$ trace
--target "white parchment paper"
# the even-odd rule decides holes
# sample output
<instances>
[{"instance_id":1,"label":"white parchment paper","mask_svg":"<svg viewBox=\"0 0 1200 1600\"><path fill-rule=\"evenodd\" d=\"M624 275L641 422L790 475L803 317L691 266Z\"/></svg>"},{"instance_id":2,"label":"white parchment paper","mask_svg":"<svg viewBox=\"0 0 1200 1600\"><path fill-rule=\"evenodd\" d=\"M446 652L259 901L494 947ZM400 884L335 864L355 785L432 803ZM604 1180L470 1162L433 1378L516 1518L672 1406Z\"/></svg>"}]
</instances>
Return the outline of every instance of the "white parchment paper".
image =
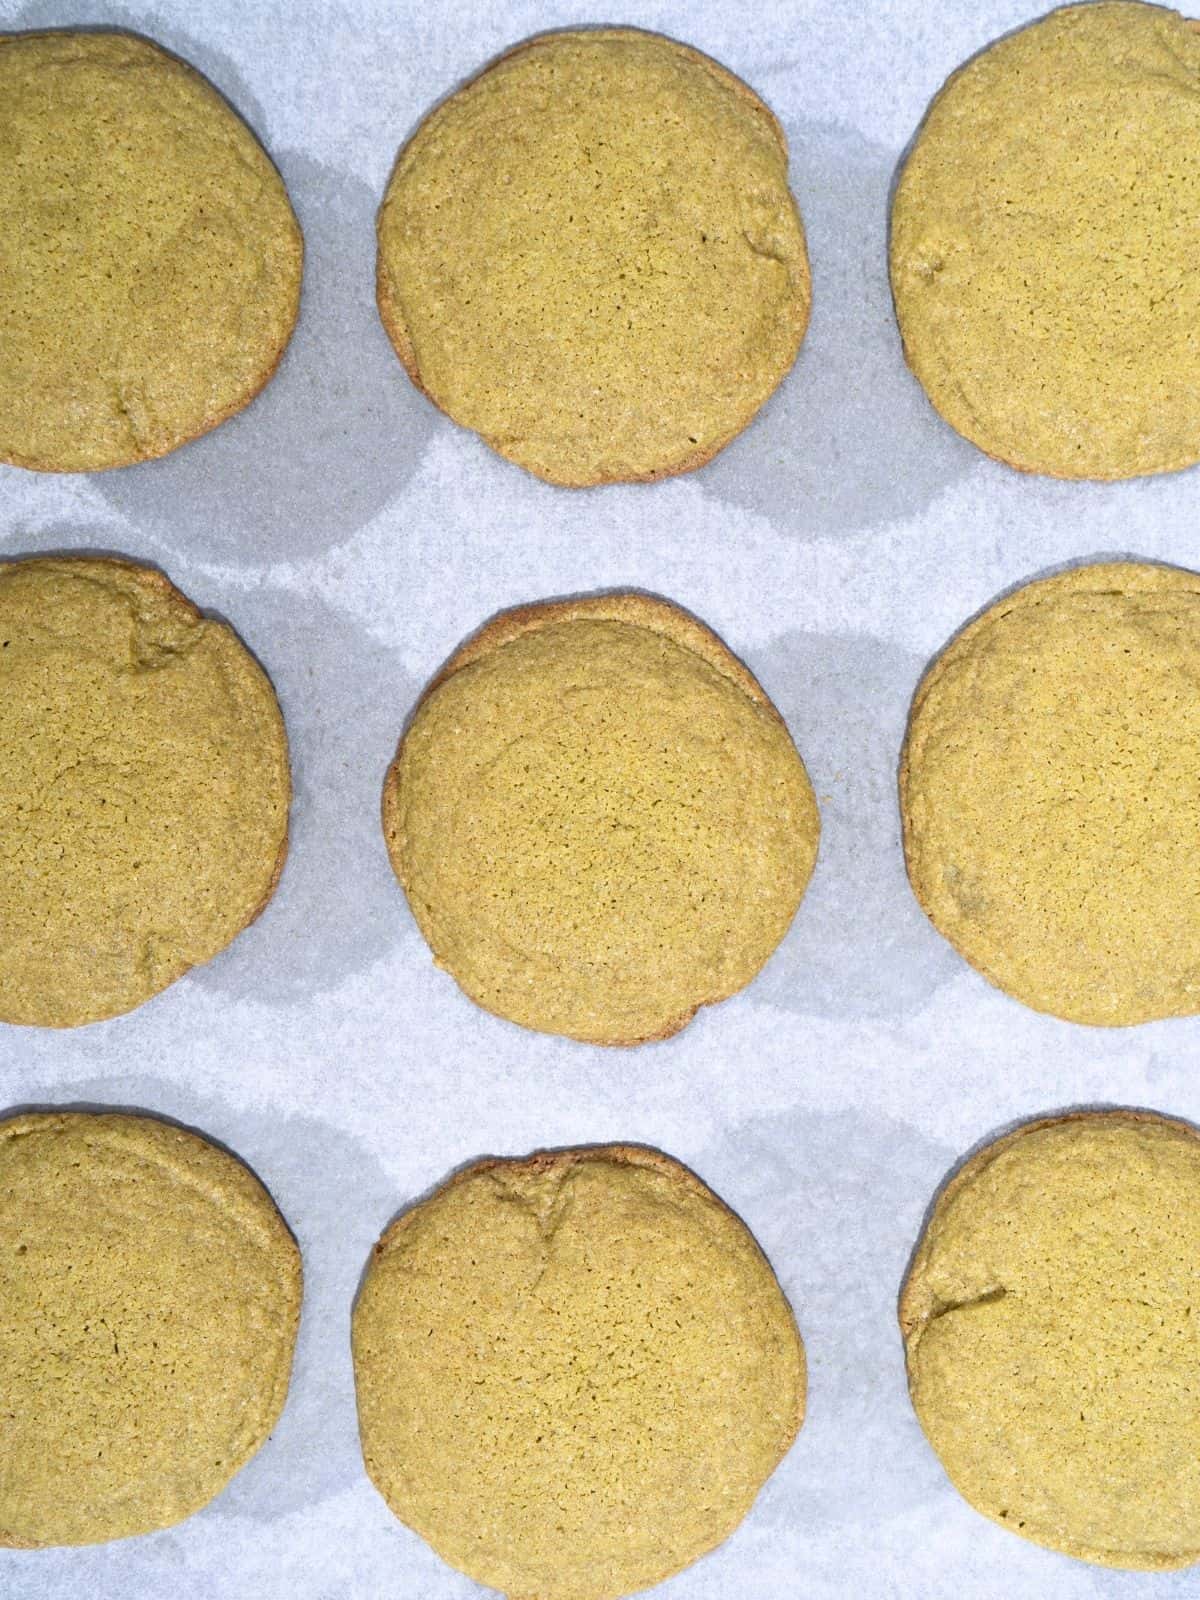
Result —
<instances>
[{"instance_id":1,"label":"white parchment paper","mask_svg":"<svg viewBox=\"0 0 1200 1600\"><path fill-rule=\"evenodd\" d=\"M689 1163L743 1216L770 1255L800 1321L810 1362L809 1415L798 1442L735 1537L657 1592L671 1600L923 1596L930 1600L1195 1596L1197 1576L1107 1573L1040 1550L973 1514L949 1486L910 1413L894 1312L896 1292L927 1203L953 1162L1012 1120L1081 1102L1137 1103L1200 1120L1200 1019L1103 1032L1041 1018L992 990L937 937L912 902L901 859L893 777L907 704L923 666L962 622L1004 588L1069 560L1127 553L1199 565L1197 473L1113 486L1053 484L993 464L940 423L904 368L887 292L884 249L888 184L930 96L960 60L1041 9L1021 0L774 0L755 6L628 3L594 16L557 1L349 0L338 6L211 0L159 5L0 0L5 29L110 21L153 35L204 70L253 124L286 176L309 246L301 325L273 385L243 416L163 461L95 477L46 477L0 467L0 555L80 547L158 563L195 602L230 618L272 674L288 721L296 788L291 855L275 902L227 952L130 1016L67 1033L0 1027L0 1105L77 1102L147 1108L187 1122L238 1150L270 1187L305 1252L306 1300L291 1397L274 1438L214 1504L175 1530L90 1550L0 1553L0 1594L10 1600L259 1597L263 1600L460 1599L481 1593L393 1519L364 1476L357 1446L348 1340L349 1306L370 1245L391 1215L469 1158L576 1142L624 1140L654 1143ZM682 480L578 493L551 489L495 456L411 390L379 326L373 303L373 214L398 146L430 105L499 50L544 27L600 20L660 28L707 50L757 87L784 122L815 272L814 320L798 365L764 413L714 464ZM621 584L655 590L695 610L745 658L787 718L820 795L824 831L818 870L793 928L760 980L665 1044L616 1053L526 1033L476 1010L433 965L389 870L377 822L381 778L418 689L458 641L499 607Z\"/></svg>"}]
</instances>

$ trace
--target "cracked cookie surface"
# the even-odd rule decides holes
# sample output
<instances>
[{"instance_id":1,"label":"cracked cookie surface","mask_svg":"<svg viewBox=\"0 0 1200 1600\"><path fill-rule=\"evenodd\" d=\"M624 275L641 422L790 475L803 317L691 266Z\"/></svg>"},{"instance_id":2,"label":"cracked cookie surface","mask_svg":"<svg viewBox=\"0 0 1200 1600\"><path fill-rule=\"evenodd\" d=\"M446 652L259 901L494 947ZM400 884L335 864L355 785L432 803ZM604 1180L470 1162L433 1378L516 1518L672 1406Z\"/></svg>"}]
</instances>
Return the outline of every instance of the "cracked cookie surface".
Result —
<instances>
[{"instance_id":1,"label":"cracked cookie surface","mask_svg":"<svg viewBox=\"0 0 1200 1600\"><path fill-rule=\"evenodd\" d=\"M1149 1570L1183 1567L1200 1559L1200 1337L1197 1333L1196 1263L1200 1260L1200 1135L1193 1126L1148 1112L1116 1111L1077 1114L1027 1124L974 1154L938 1197L909 1270L898 1306L913 1404L922 1427L956 1488L980 1513L1032 1541L1100 1565Z\"/></svg>"},{"instance_id":2,"label":"cracked cookie surface","mask_svg":"<svg viewBox=\"0 0 1200 1600\"><path fill-rule=\"evenodd\" d=\"M227 625L203 618L160 572L114 560L95 558L40 558L0 564L0 1020L48 1026L76 1025L128 1011L222 948L258 914L272 894L286 852L290 782L285 730L273 690L261 668Z\"/></svg>"},{"instance_id":3,"label":"cracked cookie surface","mask_svg":"<svg viewBox=\"0 0 1200 1600\"><path fill-rule=\"evenodd\" d=\"M265 1442L284 1405L300 1311L301 1271L297 1246L265 1189L237 1159L189 1131L136 1115L44 1111L0 1122L0 1384L4 1416L4 1448L0 1455L0 1546L33 1547L97 1543L171 1526L206 1505Z\"/></svg>"},{"instance_id":4,"label":"cracked cookie surface","mask_svg":"<svg viewBox=\"0 0 1200 1600\"><path fill-rule=\"evenodd\" d=\"M703 624L668 602L635 593L535 605L501 614L459 650L431 685L413 717L385 783L382 824L392 864L435 958L478 1005L525 1026L599 1044L633 1044L674 1034L704 1005L722 1000L749 984L787 931L814 868L820 824L810 782L783 721L751 674Z\"/></svg>"},{"instance_id":5,"label":"cracked cookie surface","mask_svg":"<svg viewBox=\"0 0 1200 1600\"><path fill-rule=\"evenodd\" d=\"M411 378L454 420L480 433L494 449L547 481L572 486L660 477L700 466L741 431L791 368L807 327L811 293L803 230L788 184L786 144L776 119L750 88L707 57L670 39L626 28L542 34L511 51L432 112L400 153L378 218L378 301L385 326Z\"/></svg>"},{"instance_id":6,"label":"cracked cookie surface","mask_svg":"<svg viewBox=\"0 0 1200 1600\"><path fill-rule=\"evenodd\" d=\"M470 1166L391 1225L375 1249L353 1317L353 1347L361 1438L368 1474L393 1511L457 1568L517 1600L613 1600L678 1571L731 1534L794 1439L804 1414L804 1352L790 1308L764 1256L742 1222L693 1174L666 1155L639 1147L609 1146L547 1152L521 1160L488 1160Z\"/></svg>"},{"instance_id":7,"label":"cracked cookie surface","mask_svg":"<svg viewBox=\"0 0 1200 1600\"><path fill-rule=\"evenodd\" d=\"M996 42L955 72L933 101L902 172L891 213L891 280L906 357L933 405L954 428L990 455L1024 470L1071 478L1115 479L1180 469L1200 459L1200 277L1193 268L1200 223L1200 25L1171 10L1124 0L1060 9Z\"/></svg>"},{"instance_id":8,"label":"cracked cookie surface","mask_svg":"<svg viewBox=\"0 0 1200 1600\"><path fill-rule=\"evenodd\" d=\"M997 602L961 632L930 667L913 701L900 770L900 799L906 860L914 893L937 928L983 976L1026 1004L1070 1021L1113 1026L1200 1012L1200 710L1200 574L1137 562L1083 566L1027 585Z\"/></svg>"},{"instance_id":9,"label":"cracked cookie surface","mask_svg":"<svg viewBox=\"0 0 1200 1600\"><path fill-rule=\"evenodd\" d=\"M94 471L160 456L243 408L270 378L290 337L299 303L303 243L282 180L252 132L201 75L148 40L122 32L61 32L0 35L0 319L5 341L0 371L0 460L39 470Z\"/></svg>"}]
</instances>

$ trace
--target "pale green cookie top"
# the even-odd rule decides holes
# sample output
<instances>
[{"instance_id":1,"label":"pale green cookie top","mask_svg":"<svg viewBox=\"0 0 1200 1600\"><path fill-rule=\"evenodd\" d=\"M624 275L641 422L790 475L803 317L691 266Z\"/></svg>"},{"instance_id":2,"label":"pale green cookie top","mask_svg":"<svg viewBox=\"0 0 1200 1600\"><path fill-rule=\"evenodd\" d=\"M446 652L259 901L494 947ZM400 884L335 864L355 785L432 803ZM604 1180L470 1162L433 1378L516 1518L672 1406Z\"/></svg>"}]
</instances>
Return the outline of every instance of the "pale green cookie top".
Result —
<instances>
[{"instance_id":1,"label":"pale green cookie top","mask_svg":"<svg viewBox=\"0 0 1200 1600\"><path fill-rule=\"evenodd\" d=\"M1108 563L1080 567L1027 585L997 602L961 632L931 666L914 699L899 771L905 857L914 892L936 927L991 982L1038 1010L1081 1023L1121 1025L1200 1011L1200 574L1150 564Z\"/></svg>"},{"instance_id":2,"label":"pale green cookie top","mask_svg":"<svg viewBox=\"0 0 1200 1600\"><path fill-rule=\"evenodd\" d=\"M679 473L704 463L745 426L792 366L808 323L810 280L802 226L787 181L787 150L778 122L751 89L708 57L672 40L628 28L546 33L508 53L431 113L399 155L379 216L378 298L385 325L411 377L455 420L479 432L497 451L551 482L574 486Z\"/></svg>"},{"instance_id":3,"label":"pale green cookie top","mask_svg":"<svg viewBox=\"0 0 1200 1600\"><path fill-rule=\"evenodd\" d=\"M67 32L0 35L0 323L5 333L0 368L0 460L42 470L91 471L160 456L242 409L269 379L290 336L299 306L303 243L282 180L250 129L198 73L148 40L123 32Z\"/></svg>"},{"instance_id":4,"label":"pale green cookie top","mask_svg":"<svg viewBox=\"0 0 1200 1600\"><path fill-rule=\"evenodd\" d=\"M368 1473L394 1512L455 1566L516 1600L611 1600L658 1581L703 1555L733 1531L797 1434L804 1412L806 1361L792 1312L767 1262L746 1228L700 1180L665 1154L634 1147L610 1146L549 1152L522 1160L478 1162L399 1219L377 1244L353 1317L353 1350L361 1437Z\"/></svg>"},{"instance_id":5,"label":"pale green cookie top","mask_svg":"<svg viewBox=\"0 0 1200 1600\"><path fill-rule=\"evenodd\" d=\"M912 1399L922 1426L957 1489L976 1509L1016 1534L1085 1560L1121 1568L1169 1569L1200 1561L1200 1337L1197 1333L1197 1264L1200 1260L1200 1138L1193 1127L1148 1112L1085 1113L1026 1125L973 1155L938 1198L899 1301Z\"/></svg>"},{"instance_id":6,"label":"pale green cookie top","mask_svg":"<svg viewBox=\"0 0 1200 1600\"><path fill-rule=\"evenodd\" d=\"M203 618L160 572L115 560L71 557L0 563L0 1021L57 1026L85 1023L129 1010L226 946L261 910L273 891L286 853L290 788L286 734L273 690L261 668L227 624Z\"/></svg>"},{"instance_id":7,"label":"pale green cookie top","mask_svg":"<svg viewBox=\"0 0 1200 1600\"><path fill-rule=\"evenodd\" d=\"M998 41L955 73L934 101L903 170L892 212L891 279L906 356L933 404L951 425L991 455L1017 467L1064 477L1114 479L1181 468L1200 460L1200 277L1195 268L1200 219L1200 26L1171 10L1119 0L1061 9Z\"/></svg>"},{"instance_id":8,"label":"pale green cookie top","mask_svg":"<svg viewBox=\"0 0 1200 1600\"><path fill-rule=\"evenodd\" d=\"M298 1248L265 1189L239 1161L191 1132L141 1116L46 1111L0 1122L0 1384L4 1414L0 1472L0 1546L92 1544L171 1526L207 1504L264 1443L284 1407L300 1311L301 1269Z\"/></svg>"},{"instance_id":9,"label":"pale green cookie top","mask_svg":"<svg viewBox=\"0 0 1200 1600\"><path fill-rule=\"evenodd\" d=\"M436 959L480 1005L523 1025L592 1042L630 1044L667 1036L686 1024L699 1006L726 998L751 981L785 933L811 877L820 825L811 785L784 723L752 676L705 626L663 600L627 594L527 607L500 616L462 649L425 694L384 784L384 831L393 866Z\"/></svg>"}]
</instances>

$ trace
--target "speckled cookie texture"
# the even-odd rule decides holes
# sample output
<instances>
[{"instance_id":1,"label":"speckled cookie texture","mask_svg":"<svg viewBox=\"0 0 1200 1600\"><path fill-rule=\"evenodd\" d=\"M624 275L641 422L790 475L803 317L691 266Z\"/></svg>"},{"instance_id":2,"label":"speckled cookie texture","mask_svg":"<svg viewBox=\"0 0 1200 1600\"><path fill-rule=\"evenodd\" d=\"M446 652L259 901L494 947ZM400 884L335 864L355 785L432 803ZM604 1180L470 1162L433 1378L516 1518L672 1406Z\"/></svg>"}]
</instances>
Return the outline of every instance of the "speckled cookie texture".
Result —
<instances>
[{"instance_id":1,"label":"speckled cookie texture","mask_svg":"<svg viewBox=\"0 0 1200 1600\"><path fill-rule=\"evenodd\" d=\"M225 947L270 899L286 853L290 784L286 736L276 699L264 672L227 625L204 618L158 571L115 560L68 557L0 563L0 1021L66 1027L128 1011Z\"/></svg>"},{"instance_id":2,"label":"speckled cookie texture","mask_svg":"<svg viewBox=\"0 0 1200 1600\"><path fill-rule=\"evenodd\" d=\"M241 1163L194 1133L143 1116L43 1111L0 1122L0 1429L0 1545L22 1547L97 1543L170 1526L205 1506L266 1441L284 1405L300 1311L301 1269L298 1248L265 1189Z\"/></svg>"},{"instance_id":3,"label":"speckled cookie texture","mask_svg":"<svg viewBox=\"0 0 1200 1600\"><path fill-rule=\"evenodd\" d=\"M1000 40L954 74L934 101L903 171L892 211L891 276L906 357L935 407L950 424L987 453L1022 469L1069 478L1116 479L1186 467L1200 459L1200 278L1194 269L1200 218L1200 25L1168 9L1133 2L1070 6Z\"/></svg>"},{"instance_id":4,"label":"speckled cookie texture","mask_svg":"<svg viewBox=\"0 0 1200 1600\"><path fill-rule=\"evenodd\" d=\"M516 1600L611 1600L654 1583L700 1557L734 1531L802 1424L805 1389L804 1352L790 1307L748 1229L691 1173L666 1155L636 1147L607 1146L476 1163L395 1222L377 1245L353 1317L353 1348L361 1436L368 1473L392 1510L456 1567Z\"/></svg>"},{"instance_id":5,"label":"speckled cookie texture","mask_svg":"<svg viewBox=\"0 0 1200 1600\"><path fill-rule=\"evenodd\" d=\"M1135 562L1084 566L1023 587L989 608L948 646L923 679L913 703L900 771L900 797L908 871L915 893L932 921L970 963L1006 992L1039 1010L1078 1022L1116 1026L1200 1011L1200 574Z\"/></svg>"},{"instance_id":6,"label":"speckled cookie texture","mask_svg":"<svg viewBox=\"0 0 1200 1600\"><path fill-rule=\"evenodd\" d=\"M393 866L436 959L481 1006L526 1026L597 1043L630 1044L667 1036L687 1024L698 1007L730 996L753 978L789 927L814 866L820 823L808 775L782 720L750 673L703 624L667 602L634 593L531 606L498 616L455 655L423 696L386 779L383 827Z\"/></svg>"},{"instance_id":7,"label":"speckled cookie texture","mask_svg":"<svg viewBox=\"0 0 1200 1600\"><path fill-rule=\"evenodd\" d=\"M1150 1113L1120 1111L1077 1114L1026 1125L973 1155L939 1197L913 1261L899 1304L912 1399L921 1424L957 1489L978 1511L1036 1543L1103 1565L1154 1570L1183 1567L1200 1559L1200 1342L1196 1328L1196 1283L1200 1249L1200 1136L1192 1126Z\"/></svg>"},{"instance_id":8,"label":"speckled cookie texture","mask_svg":"<svg viewBox=\"0 0 1200 1600\"><path fill-rule=\"evenodd\" d=\"M303 242L282 181L252 132L198 73L145 38L116 31L0 34L0 325L5 330L0 367L0 460L40 470L93 471L161 456L243 408L271 377L290 336L299 305Z\"/></svg>"},{"instance_id":9,"label":"speckled cookie texture","mask_svg":"<svg viewBox=\"0 0 1200 1600\"><path fill-rule=\"evenodd\" d=\"M746 85L700 52L655 34L609 28L542 34L501 58L432 113L401 152L379 214L378 299L383 322L411 378L453 419L476 431L498 452L552 483L571 486L658 478L702 465L742 430L792 367L807 326L811 293L803 229L787 181L787 144L772 113Z\"/></svg>"}]
</instances>

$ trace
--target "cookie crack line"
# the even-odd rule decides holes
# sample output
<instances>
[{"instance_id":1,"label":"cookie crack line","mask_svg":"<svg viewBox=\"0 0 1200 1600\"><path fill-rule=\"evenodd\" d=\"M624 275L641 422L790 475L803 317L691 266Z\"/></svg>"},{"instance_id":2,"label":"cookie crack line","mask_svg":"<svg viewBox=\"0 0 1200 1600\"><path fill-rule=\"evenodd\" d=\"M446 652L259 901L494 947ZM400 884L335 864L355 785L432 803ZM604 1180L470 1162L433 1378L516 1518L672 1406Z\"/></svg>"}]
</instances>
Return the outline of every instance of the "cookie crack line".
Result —
<instances>
[{"instance_id":1,"label":"cookie crack line","mask_svg":"<svg viewBox=\"0 0 1200 1600\"><path fill-rule=\"evenodd\" d=\"M197 649L206 631L206 623L202 618L188 623L182 640L156 636L154 628L142 622L136 628L132 649L132 661L128 667L120 670L126 675L136 677L160 671L176 660L184 659Z\"/></svg>"},{"instance_id":2,"label":"cookie crack line","mask_svg":"<svg viewBox=\"0 0 1200 1600\"><path fill-rule=\"evenodd\" d=\"M908 1365L911 1373L920 1345L932 1325L954 1314L979 1310L999 1303L1014 1292L1004 1285L994 1284L973 1294L955 1298L946 1298L930 1291L928 1309L917 1313L905 1306L903 1295L900 1308L900 1319Z\"/></svg>"},{"instance_id":3,"label":"cookie crack line","mask_svg":"<svg viewBox=\"0 0 1200 1600\"><path fill-rule=\"evenodd\" d=\"M140 452L146 448L148 437L125 397L125 385L121 382L116 382L113 388L114 410L126 426L134 448Z\"/></svg>"},{"instance_id":4,"label":"cookie crack line","mask_svg":"<svg viewBox=\"0 0 1200 1600\"><path fill-rule=\"evenodd\" d=\"M954 1313L970 1310L997 1303L1007 1297L1010 1292L1008 1288L1002 1285L996 1285L972 1295L954 1300L945 1300L935 1297L933 1308L920 1324L921 1331L927 1328L934 1322Z\"/></svg>"},{"instance_id":5,"label":"cookie crack line","mask_svg":"<svg viewBox=\"0 0 1200 1600\"><path fill-rule=\"evenodd\" d=\"M774 245L769 242L755 240L748 231L743 230L743 236L750 251L756 257L777 262L782 265L787 265L788 257L786 252L780 245Z\"/></svg>"},{"instance_id":6,"label":"cookie crack line","mask_svg":"<svg viewBox=\"0 0 1200 1600\"><path fill-rule=\"evenodd\" d=\"M551 1263L553 1244L574 1201L573 1178L575 1169L551 1168L541 1175L543 1182L554 1186L543 1201L538 1192L527 1193L501 1169L491 1172L491 1180L506 1202L516 1204L532 1216L538 1231L538 1261L532 1278L524 1292L532 1296L547 1274Z\"/></svg>"}]
</instances>

